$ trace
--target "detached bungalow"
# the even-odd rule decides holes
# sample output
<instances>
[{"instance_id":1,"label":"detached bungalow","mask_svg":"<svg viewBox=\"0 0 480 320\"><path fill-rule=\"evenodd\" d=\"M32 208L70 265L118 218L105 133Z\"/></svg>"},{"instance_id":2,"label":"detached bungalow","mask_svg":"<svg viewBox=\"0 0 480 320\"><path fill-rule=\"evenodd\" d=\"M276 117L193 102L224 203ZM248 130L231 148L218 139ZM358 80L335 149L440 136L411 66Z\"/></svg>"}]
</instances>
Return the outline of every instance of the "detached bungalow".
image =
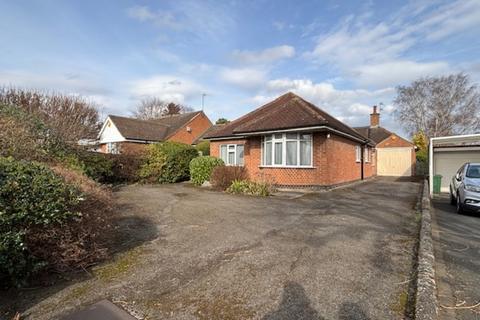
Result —
<instances>
[{"instance_id":1,"label":"detached bungalow","mask_svg":"<svg viewBox=\"0 0 480 320\"><path fill-rule=\"evenodd\" d=\"M134 154L142 151L146 144L167 141L172 141L193 144L209 130L212 124L208 117L201 111L196 111L182 114L167 116L153 120L145 120L109 115L105 121L99 133L98 139L99 146L97 150L104 153L111 153L116 154L123 153Z\"/></svg>"},{"instance_id":2,"label":"detached bungalow","mask_svg":"<svg viewBox=\"0 0 480 320\"><path fill-rule=\"evenodd\" d=\"M311 187L331 186L363 179L376 175L374 143L350 127L304 99L292 93L287 93L230 123L207 134L204 138L211 141L210 154L222 158L227 165L245 166L250 179L255 180L268 178L280 186Z\"/></svg>"}]
</instances>

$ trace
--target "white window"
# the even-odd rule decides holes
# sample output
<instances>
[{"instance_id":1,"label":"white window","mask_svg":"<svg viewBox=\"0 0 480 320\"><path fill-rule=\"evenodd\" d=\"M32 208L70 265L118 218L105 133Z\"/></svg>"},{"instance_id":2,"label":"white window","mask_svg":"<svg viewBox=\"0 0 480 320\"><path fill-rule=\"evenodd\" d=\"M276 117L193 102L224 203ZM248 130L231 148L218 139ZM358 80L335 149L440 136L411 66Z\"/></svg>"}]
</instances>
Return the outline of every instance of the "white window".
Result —
<instances>
[{"instance_id":1,"label":"white window","mask_svg":"<svg viewBox=\"0 0 480 320\"><path fill-rule=\"evenodd\" d=\"M357 145L356 147L355 145L356 158L356 162L361 162L361 146Z\"/></svg>"},{"instance_id":2,"label":"white window","mask_svg":"<svg viewBox=\"0 0 480 320\"><path fill-rule=\"evenodd\" d=\"M268 135L263 137L262 142L262 165L265 166L292 167L312 167L312 134L294 133L280 133L278 134Z\"/></svg>"},{"instance_id":3,"label":"white window","mask_svg":"<svg viewBox=\"0 0 480 320\"><path fill-rule=\"evenodd\" d=\"M114 154L118 154L120 153L120 149L118 144L113 142L109 142L108 144L107 142L107 153Z\"/></svg>"},{"instance_id":4,"label":"white window","mask_svg":"<svg viewBox=\"0 0 480 320\"><path fill-rule=\"evenodd\" d=\"M242 144L222 144L224 145L220 145L220 158L224 161L226 165L229 165L234 166L232 165L243 166L244 164L244 145Z\"/></svg>"},{"instance_id":5,"label":"white window","mask_svg":"<svg viewBox=\"0 0 480 320\"><path fill-rule=\"evenodd\" d=\"M370 149L367 147L365 147L364 152L364 158L366 163L369 163L370 161Z\"/></svg>"}]
</instances>

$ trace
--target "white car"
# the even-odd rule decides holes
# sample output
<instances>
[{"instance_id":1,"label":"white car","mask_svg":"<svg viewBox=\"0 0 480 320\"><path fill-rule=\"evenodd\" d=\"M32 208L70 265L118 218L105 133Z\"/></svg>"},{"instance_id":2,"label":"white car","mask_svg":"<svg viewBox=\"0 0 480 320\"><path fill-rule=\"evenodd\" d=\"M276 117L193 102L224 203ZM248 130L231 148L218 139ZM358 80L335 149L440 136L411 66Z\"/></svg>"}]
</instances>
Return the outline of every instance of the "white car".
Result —
<instances>
[{"instance_id":1,"label":"white car","mask_svg":"<svg viewBox=\"0 0 480 320\"><path fill-rule=\"evenodd\" d=\"M460 168L452 179L450 185L450 198L452 205L456 205L457 213L461 213L465 210L480 212L480 163L466 163Z\"/></svg>"}]
</instances>

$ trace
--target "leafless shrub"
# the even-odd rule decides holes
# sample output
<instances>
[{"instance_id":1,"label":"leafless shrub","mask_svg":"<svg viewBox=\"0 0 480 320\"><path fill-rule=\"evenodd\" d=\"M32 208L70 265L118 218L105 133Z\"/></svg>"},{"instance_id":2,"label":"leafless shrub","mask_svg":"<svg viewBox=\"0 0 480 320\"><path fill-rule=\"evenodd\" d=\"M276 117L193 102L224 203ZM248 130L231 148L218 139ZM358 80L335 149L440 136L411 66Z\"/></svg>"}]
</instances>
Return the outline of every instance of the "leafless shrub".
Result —
<instances>
[{"instance_id":1,"label":"leafless shrub","mask_svg":"<svg viewBox=\"0 0 480 320\"><path fill-rule=\"evenodd\" d=\"M97 109L97 105L83 97L74 95L69 95L53 92L48 92L37 90L4 87L0 89L0 104L11 105L15 105L27 112L38 116L60 137L65 141L72 144L76 144L78 140L85 138L92 138L97 135L99 128L99 114Z\"/></svg>"},{"instance_id":2,"label":"leafless shrub","mask_svg":"<svg viewBox=\"0 0 480 320\"><path fill-rule=\"evenodd\" d=\"M21 123L13 118L12 117L0 116L0 156L12 156L18 159L41 160L44 156L38 146L38 137L29 127L29 123Z\"/></svg>"},{"instance_id":3,"label":"leafless shrub","mask_svg":"<svg viewBox=\"0 0 480 320\"><path fill-rule=\"evenodd\" d=\"M247 172L244 166L218 166L213 169L210 179L210 182L215 189L224 191L231 185L233 181L238 180L247 180Z\"/></svg>"}]
</instances>

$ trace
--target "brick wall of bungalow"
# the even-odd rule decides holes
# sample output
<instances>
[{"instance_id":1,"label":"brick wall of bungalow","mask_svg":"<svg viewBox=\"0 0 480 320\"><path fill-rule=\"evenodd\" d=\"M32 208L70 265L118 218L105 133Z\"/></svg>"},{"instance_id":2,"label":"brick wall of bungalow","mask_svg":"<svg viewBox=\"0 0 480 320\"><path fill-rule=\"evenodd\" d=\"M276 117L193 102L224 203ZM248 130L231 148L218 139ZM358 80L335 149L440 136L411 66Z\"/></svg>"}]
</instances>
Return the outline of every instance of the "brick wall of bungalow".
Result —
<instances>
[{"instance_id":1,"label":"brick wall of bungalow","mask_svg":"<svg viewBox=\"0 0 480 320\"><path fill-rule=\"evenodd\" d=\"M184 125L183 127L179 128L175 134L169 137L168 141L172 141L184 143L191 144L199 137L208 129L212 126L212 124L208 117L202 113L197 114L191 121ZM187 129L190 128L190 131Z\"/></svg>"},{"instance_id":2,"label":"brick wall of bungalow","mask_svg":"<svg viewBox=\"0 0 480 320\"><path fill-rule=\"evenodd\" d=\"M210 154L219 158L220 148L221 144L244 144L244 163L250 180L259 180L266 179L278 185L293 186L327 186L340 184L355 181L361 179L361 164L356 161L356 155L355 146L358 144L348 139L332 134L328 139L325 133L315 133L313 136L313 168L295 168L261 167L261 137L253 137L248 139L211 141L210 148ZM376 175L376 154L372 152L372 161L364 164L364 177L367 178Z\"/></svg>"}]
</instances>

